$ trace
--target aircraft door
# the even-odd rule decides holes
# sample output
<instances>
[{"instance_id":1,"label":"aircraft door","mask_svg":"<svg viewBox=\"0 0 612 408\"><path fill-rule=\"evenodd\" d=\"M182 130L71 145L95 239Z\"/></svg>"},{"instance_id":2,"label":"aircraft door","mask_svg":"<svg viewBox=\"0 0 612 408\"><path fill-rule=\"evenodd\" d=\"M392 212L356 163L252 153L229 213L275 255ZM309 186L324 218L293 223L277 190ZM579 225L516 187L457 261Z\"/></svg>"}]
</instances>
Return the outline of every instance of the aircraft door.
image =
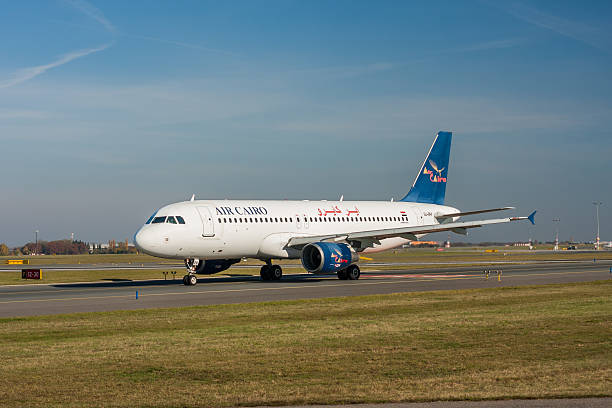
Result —
<instances>
[{"instance_id":1,"label":"aircraft door","mask_svg":"<svg viewBox=\"0 0 612 408\"><path fill-rule=\"evenodd\" d=\"M424 225L424 216L422 210L416 207L414 211L416 219L416 224L419 225Z\"/></svg>"},{"instance_id":2,"label":"aircraft door","mask_svg":"<svg viewBox=\"0 0 612 408\"><path fill-rule=\"evenodd\" d=\"M215 236L214 228L214 224L211 212L208 207L198 206L197 209L201 219L203 227L202 234L203 237L211 237Z\"/></svg>"},{"instance_id":3,"label":"aircraft door","mask_svg":"<svg viewBox=\"0 0 612 408\"><path fill-rule=\"evenodd\" d=\"M309 221L306 215L307 214L303 214L304 222L304 228L307 229L309 228Z\"/></svg>"},{"instance_id":4,"label":"aircraft door","mask_svg":"<svg viewBox=\"0 0 612 408\"><path fill-rule=\"evenodd\" d=\"M295 216L296 222L296 226L299 230L300 228L301 230L302 224L301 220L300 215L296 214Z\"/></svg>"}]
</instances>

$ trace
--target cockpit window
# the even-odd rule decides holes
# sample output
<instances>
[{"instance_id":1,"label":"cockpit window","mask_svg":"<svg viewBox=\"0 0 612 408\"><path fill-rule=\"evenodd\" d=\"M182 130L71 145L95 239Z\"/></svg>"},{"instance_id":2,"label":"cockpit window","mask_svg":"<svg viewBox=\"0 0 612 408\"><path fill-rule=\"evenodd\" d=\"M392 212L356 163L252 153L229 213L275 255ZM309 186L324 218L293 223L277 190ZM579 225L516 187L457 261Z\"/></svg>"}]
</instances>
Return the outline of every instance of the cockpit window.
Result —
<instances>
[{"instance_id":1,"label":"cockpit window","mask_svg":"<svg viewBox=\"0 0 612 408\"><path fill-rule=\"evenodd\" d=\"M185 221L182 216L176 216L176 218L179 224L185 224Z\"/></svg>"},{"instance_id":2,"label":"cockpit window","mask_svg":"<svg viewBox=\"0 0 612 408\"><path fill-rule=\"evenodd\" d=\"M145 225L150 224L153 219L157 213L157 211L151 215L146 222Z\"/></svg>"},{"instance_id":3,"label":"cockpit window","mask_svg":"<svg viewBox=\"0 0 612 408\"><path fill-rule=\"evenodd\" d=\"M174 216L168 216L166 222L168 223L177 224L177 222Z\"/></svg>"},{"instance_id":4,"label":"cockpit window","mask_svg":"<svg viewBox=\"0 0 612 408\"><path fill-rule=\"evenodd\" d=\"M166 219L166 217L164 216L160 217L155 217L152 222L152 224L164 223Z\"/></svg>"}]
</instances>

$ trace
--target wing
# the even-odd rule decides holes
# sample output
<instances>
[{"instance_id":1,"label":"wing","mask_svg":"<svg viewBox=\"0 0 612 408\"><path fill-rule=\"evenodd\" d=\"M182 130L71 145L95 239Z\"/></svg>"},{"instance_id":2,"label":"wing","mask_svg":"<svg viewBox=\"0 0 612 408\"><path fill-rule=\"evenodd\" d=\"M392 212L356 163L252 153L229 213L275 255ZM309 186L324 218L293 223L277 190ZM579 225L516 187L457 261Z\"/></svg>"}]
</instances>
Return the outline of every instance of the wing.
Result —
<instances>
[{"instance_id":1,"label":"wing","mask_svg":"<svg viewBox=\"0 0 612 408\"><path fill-rule=\"evenodd\" d=\"M435 218L439 220L443 220L445 219L463 216L472 215L491 212L501 211L513 209L516 207L501 207L499 208L487 209L471 211L463 212L452 213L448 214L436 215Z\"/></svg>"},{"instance_id":2,"label":"wing","mask_svg":"<svg viewBox=\"0 0 612 408\"><path fill-rule=\"evenodd\" d=\"M417 235L443 231L450 231L461 234L466 234L468 229L481 227L487 225L512 222L527 219L534 223L535 210L529 217L515 217L474 221L447 223L384 229L327 235L294 237L288 241L287 246L298 249L310 243L324 241L347 241L364 239L377 240L394 237L403 237L408 239L415 240Z\"/></svg>"}]
</instances>

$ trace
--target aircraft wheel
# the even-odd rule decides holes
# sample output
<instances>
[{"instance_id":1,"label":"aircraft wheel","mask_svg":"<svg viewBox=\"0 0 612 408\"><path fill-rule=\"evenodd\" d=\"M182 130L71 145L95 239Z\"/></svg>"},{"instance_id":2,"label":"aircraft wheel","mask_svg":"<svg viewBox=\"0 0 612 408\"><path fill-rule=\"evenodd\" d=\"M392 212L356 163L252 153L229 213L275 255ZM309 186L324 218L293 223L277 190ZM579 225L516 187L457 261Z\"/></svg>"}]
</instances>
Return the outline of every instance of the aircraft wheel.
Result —
<instances>
[{"instance_id":1,"label":"aircraft wheel","mask_svg":"<svg viewBox=\"0 0 612 408\"><path fill-rule=\"evenodd\" d=\"M358 280L360 276L360 269L358 265L354 264L349 266L346 270L347 275L349 280Z\"/></svg>"},{"instance_id":2,"label":"aircraft wheel","mask_svg":"<svg viewBox=\"0 0 612 408\"><path fill-rule=\"evenodd\" d=\"M282 269L280 265L274 265L270 267L269 266L268 271L271 280L280 280L282 277Z\"/></svg>"},{"instance_id":3,"label":"aircraft wheel","mask_svg":"<svg viewBox=\"0 0 612 408\"><path fill-rule=\"evenodd\" d=\"M188 279L189 285L191 285L192 286L197 284L197 276L193 274L189 275L188 274Z\"/></svg>"},{"instance_id":4,"label":"aircraft wheel","mask_svg":"<svg viewBox=\"0 0 612 408\"><path fill-rule=\"evenodd\" d=\"M347 269L343 269L337 272L338 279L343 280L347 280L348 278Z\"/></svg>"},{"instance_id":5,"label":"aircraft wheel","mask_svg":"<svg viewBox=\"0 0 612 408\"><path fill-rule=\"evenodd\" d=\"M188 279L189 277L189 275L185 275L183 278L183 284L187 286L189 285Z\"/></svg>"},{"instance_id":6,"label":"aircraft wheel","mask_svg":"<svg viewBox=\"0 0 612 408\"><path fill-rule=\"evenodd\" d=\"M270 272L269 274L270 267L266 264L261 267L260 272L261 279L265 281L270 280Z\"/></svg>"}]
</instances>

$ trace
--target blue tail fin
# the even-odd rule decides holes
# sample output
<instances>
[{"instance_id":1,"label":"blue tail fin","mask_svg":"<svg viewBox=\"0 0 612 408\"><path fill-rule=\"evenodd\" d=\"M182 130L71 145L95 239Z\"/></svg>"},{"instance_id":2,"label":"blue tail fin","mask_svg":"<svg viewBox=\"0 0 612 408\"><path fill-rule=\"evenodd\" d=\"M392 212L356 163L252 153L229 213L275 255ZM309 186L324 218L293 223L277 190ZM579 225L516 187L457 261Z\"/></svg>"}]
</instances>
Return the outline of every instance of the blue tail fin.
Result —
<instances>
[{"instance_id":1,"label":"blue tail fin","mask_svg":"<svg viewBox=\"0 0 612 408\"><path fill-rule=\"evenodd\" d=\"M452 136L452 132L438 132L438 133L422 166L409 192L401 201L436 204L444 204L446 186L449 162L450 149Z\"/></svg>"}]
</instances>

